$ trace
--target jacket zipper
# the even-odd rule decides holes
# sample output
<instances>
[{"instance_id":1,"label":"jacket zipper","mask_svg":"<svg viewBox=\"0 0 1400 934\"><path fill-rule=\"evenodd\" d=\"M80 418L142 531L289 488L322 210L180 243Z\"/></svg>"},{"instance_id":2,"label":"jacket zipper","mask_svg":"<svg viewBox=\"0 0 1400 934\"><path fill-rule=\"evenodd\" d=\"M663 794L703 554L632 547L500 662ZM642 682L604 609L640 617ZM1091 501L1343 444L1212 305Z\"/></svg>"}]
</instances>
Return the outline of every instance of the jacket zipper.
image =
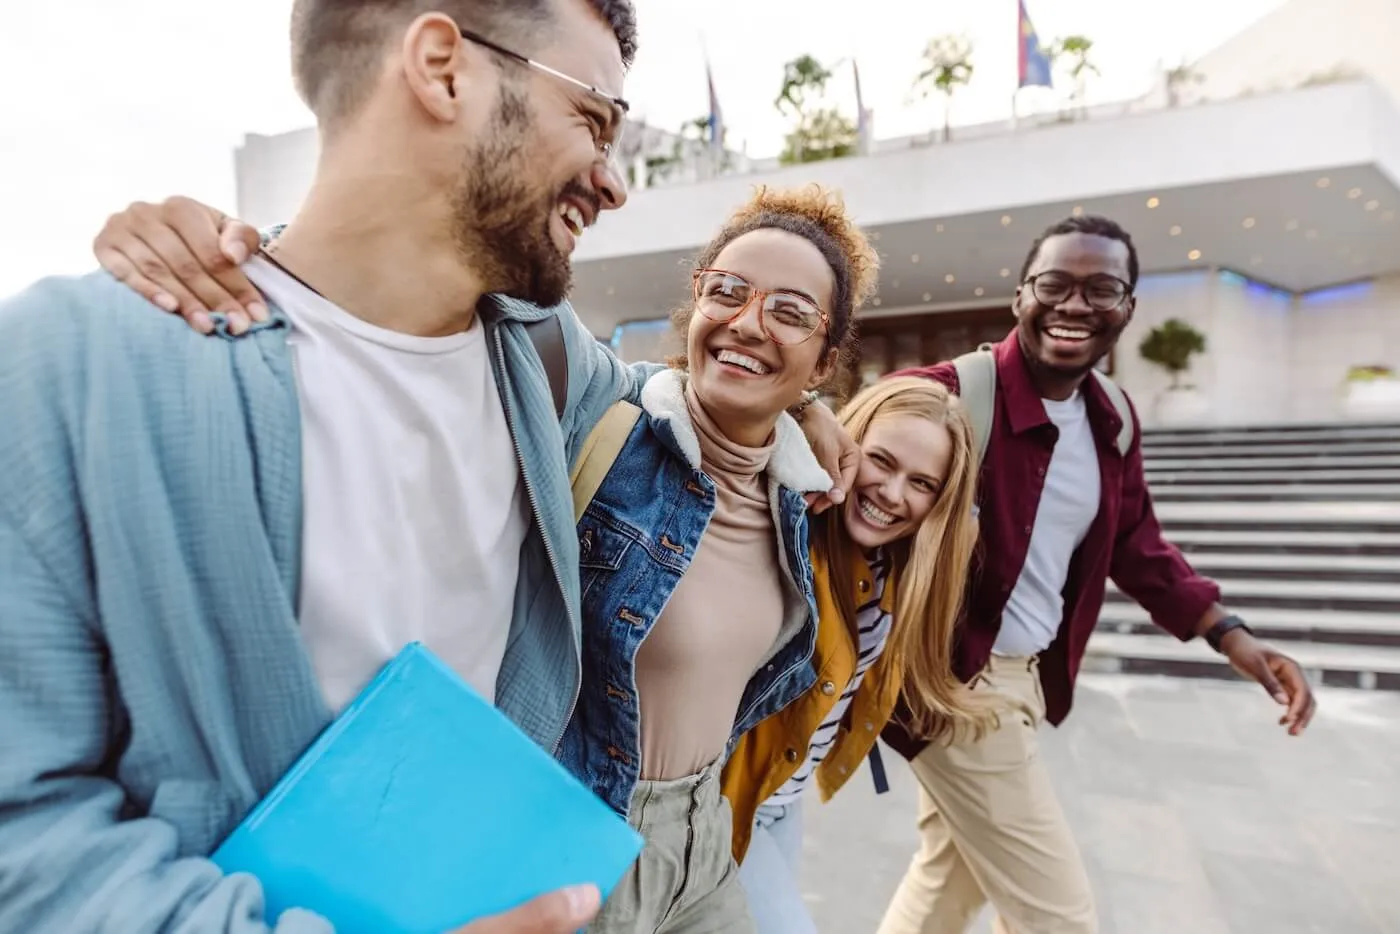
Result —
<instances>
[{"instance_id":1,"label":"jacket zipper","mask_svg":"<svg viewBox=\"0 0 1400 934\"><path fill-rule=\"evenodd\" d=\"M568 604L556 554L552 546L538 506L538 500L527 470L518 438L518 431L509 393L504 391L501 395L513 446L535 522L540 532L544 545L571 627L571 639L576 627L571 608ZM562 725L550 748L551 755L556 757L570 721L576 709L581 687L581 645L576 642L575 665L575 684L570 704ZM507 380L506 365L502 339L498 326L495 332L496 355L502 382Z\"/></svg>"}]
</instances>

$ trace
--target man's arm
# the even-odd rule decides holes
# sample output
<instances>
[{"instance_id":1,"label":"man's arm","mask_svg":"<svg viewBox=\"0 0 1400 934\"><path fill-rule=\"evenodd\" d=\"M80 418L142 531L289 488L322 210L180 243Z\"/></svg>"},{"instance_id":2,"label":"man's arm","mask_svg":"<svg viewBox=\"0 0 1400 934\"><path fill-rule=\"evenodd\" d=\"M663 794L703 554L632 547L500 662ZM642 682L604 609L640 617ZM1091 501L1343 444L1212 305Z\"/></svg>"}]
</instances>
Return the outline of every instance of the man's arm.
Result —
<instances>
[{"instance_id":1,"label":"man's arm","mask_svg":"<svg viewBox=\"0 0 1400 934\"><path fill-rule=\"evenodd\" d=\"M1177 548L1166 540L1154 510L1145 476L1141 442L1141 428L1133 409L1134 441L1125 458L1119 521L1111 559L1110 576L1122 591L1148 610L1155 624L1184 641L1204 635L1230 614L1221 606L1219 585L1197 573ZM1300 665L1242 628L1225 634L1219 648L1237 671L1261 684L1274 700L1287 709L1279 721L1295 736L1303 732L1313 715L1317 704Z\"/></svg>"},{"instance_id":2,"label":"man's arm","mask_svg":"<svg viewBox=\"0 0 1400 934\"><path fill-rule=\"evenodd\" d=\"M207 334L214 328L210 312L225 314L231 334L240 335L255 321L265 320L268 313L260 295L238 266L259 247L260 235L253 227L190 199L175 197L158 204L136 203L111 217L94 242L94 254L105 270L160 308L181 315L193 328ZM594 338L566 302L558 310L570 366L570 384L563 429L570 464L602 414L617 401L638 402L645 381L663 366L654 363L622 364L608 348ZM814 503L815 512L842 501L854 482L860 451L826 406L817 407L801 420L803 431L820 463L833 479L833 489Z\"/></svg>"},{"instance_id":3,"label":"man's arm","mask_svg":"<svg viewBox=\"0 0 1400 934\"><path fill-rule=\"evenodd\" d=\"M642 387L650 376L665 368L659 364L645 362L628 365L619 360L609 347L596 339L579 318L569 303L565 302L555 310L563 331L569 370L568 397L562 424L568 458L571 465L587 437L609 408L620 400L639 404Z\"/></svg>"},{"instance_id":4,"label":"man's arm","mask_svg":"<svg viewBox=\"0 0 1400 934\"><path fill-rule=\"evenodd\" d=\"M100 576L87 551L87 526L98 518L84 514L72 439L80 432L87 369L80 335L87 319L103 327L101 315L87 315L77 306L86 296L70 281L43 283L0 305L0 396L5 405L0 438L0 930L64 934L76 931L153 932L177 929L242 934L323 934L330 926L308 913L289 913L274 927L264 920L261 887L250 877L227 878L206 858L179 858L176 830L157 819L129 819L131 803L113 777L126 728L98 611L95 580Z\"/></svg>"},{"instance_id":5,"label":"man's arm","mask_svg":"<svg viewBox=\"0 0 1400 934\"><path fill-rule=\"evenodd\" d=\"M106 776L119 743L115 734L118 715L98 633L91 619L83 619L10 515L0 521L0 673L0 835L0 930L63 934L74 931L159 932L176 928L232 934L329 934L330 924L306 912L287 912L274 927L264 921L261 887L252 877L227 877L207 858L177 858L177 836L173 827L154 819L121 819L127 803L121 787Z\"/></svg>"},{"instance_id":6,"label":"man's arm","mask_svg":"<svg viewBox=\"0 0 1400 934\"><path fill-rule=\"evenodd\" d=\"M956 367L950 362L941 362L932 365L905 369L888 374L885 379L900 377L917 377L930 379L942 383L954 394L958 394L960 390Z\"/></svg>"},{"instance_id":7,"label":"man's arm","mask_svg":"<svg viewBox=\"0 0 1400 934\"><path fill-rule=\"evenodd\" d=\"M1134 440L1124 459L1119 518L1112 551L1110 575L1123 592L1147 609L1155 624L1183 641L1193 638L1206 614L1220 600L1220 589L1216 583L1196 573L1178 549L1165 539L1146 483L1139 427L1134 433Z\"/></svg>"}]
</instances>

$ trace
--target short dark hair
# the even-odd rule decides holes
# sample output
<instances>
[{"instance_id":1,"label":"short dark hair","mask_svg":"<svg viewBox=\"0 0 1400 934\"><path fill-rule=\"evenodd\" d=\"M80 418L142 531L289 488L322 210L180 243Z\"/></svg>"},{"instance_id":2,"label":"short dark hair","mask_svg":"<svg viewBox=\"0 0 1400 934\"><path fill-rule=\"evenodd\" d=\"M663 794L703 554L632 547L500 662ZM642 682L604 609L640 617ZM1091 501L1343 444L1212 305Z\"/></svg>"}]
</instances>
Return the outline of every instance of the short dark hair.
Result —
<instances>
[{"instance_id":1,"label":"short dark hair","mask_svg":"<svg viewBox=\"0 0 1400 934\"><path fill-rule=\"evenodd\" d=\"M758 188L748 202L736 210L694 260L694 270L711 267L725 247L747 233L763 229L776 229L799 236L813 244L822 254L832 272L834 284L826 342L828 349L838 350L838 360L832 376L839 379L854 357L856 338L855 314L875 292L880 258L863 232L850 216L839 193L814 183L803 188L789 189ZM691 317L696 313L692 302L676 310L672 321L683 335L688 329ZM684 351L670 359L671 364L683 368L689 366Z\"/></svg>"},{"instance_id":2,"label":"short dark hair","mask_svg":"<svg viewBox=\"0 0 1400 934\"><path fill-rule=\"evenodd\" d=\"M303 101L321 121L334 120L354 111L370 93L391 27L405 25L421 14L437 10L453 17L462 25L525 55L533 52L555 18L555 4L580 0L368 0L294 0L291 24L291 58L294 83ZM624 67L630 67L637 51L636 15L632 0L585 0L610 27L618 41Z\"/></svg>"},{"instance_id":3,"label":"short dark hair","mask_svg":"<svg viewBox=\"0 0 1400 934\"><path fill-rule=\"evenodd\" d=\"M1131 237L1123 227L1105 216L1087 215L1073 216L1060 221L1046 229L1033 243L1022 267L1019 282L1024 283L1045 241L1052 237L1073 234L1084 234L1104 237L1124 243L1128 251L1129 285L1135 288L1139 277L1139 260L1136 248Z\"/></svg>"}]
</instances>

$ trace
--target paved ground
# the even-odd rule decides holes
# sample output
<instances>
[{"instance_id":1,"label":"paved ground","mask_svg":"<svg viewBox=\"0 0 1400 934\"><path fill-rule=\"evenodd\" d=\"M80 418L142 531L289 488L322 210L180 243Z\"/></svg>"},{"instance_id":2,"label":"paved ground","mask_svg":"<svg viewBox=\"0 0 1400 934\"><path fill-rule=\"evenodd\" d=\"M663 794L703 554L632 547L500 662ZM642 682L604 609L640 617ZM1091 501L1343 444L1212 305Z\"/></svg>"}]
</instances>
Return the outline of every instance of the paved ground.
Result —
<instances>
[{"instance_id":1,"label":"paved ground","mask_svg":"<svg viewBox=\"0 0 1400 934\"><path fill-rule=\"evenodd\" d=\"M1094 882L1103 934L1380 934L1400 930L1400 693L1324 690L1318 717L1303 739L1290 739L1277 727L1273 704L1256 688L1241 684L1087 674L1081 681L1074 714L1062 730L1047 730L1041 741ZM808 804L803 888L823 934L871 934L916 845L913 779L901 761L886 751L893 791L877 799L867 773L859 776L829 805Z\"/></svg>"}]
</instances>

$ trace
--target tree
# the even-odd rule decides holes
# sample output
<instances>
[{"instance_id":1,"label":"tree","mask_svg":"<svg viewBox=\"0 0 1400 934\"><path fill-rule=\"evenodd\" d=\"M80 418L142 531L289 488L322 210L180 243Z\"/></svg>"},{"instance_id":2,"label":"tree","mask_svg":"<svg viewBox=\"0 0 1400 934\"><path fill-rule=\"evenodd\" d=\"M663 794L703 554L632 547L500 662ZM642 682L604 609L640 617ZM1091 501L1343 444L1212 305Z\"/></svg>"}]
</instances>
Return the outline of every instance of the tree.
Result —
<instances>
[{"instance_id":1,"label":"tree","mask_svg":"<svg viewBox=\"0 0 1400 934\"><path fill-rule=\"evenodd\" d=\"M1205 77L1193 69L1190 65L1184 63L1165 71L1165 84L1169 107L1177 107L1181 102L1183 90L1191 85L1201 83Z\"/></svg>"},{"instance_id":2,"label":"tree","mask_svg":"<svg viewBox=\"0 0 1400 934\"><path fill-rule=\"evenodd\" d=\"M914 92L922 99L927 99L933 92L944 96L943 142L951 139L951 105L953 96L958 88L969 84L975 69L971 61L972 46L968 38L952 35L945 35L930 40L922 54L923 67L914 83Z\"/></svg>"},{"instance_id":3,"label":"tree","mask_svg":"<svg viewBox=\"0 0 1400 934\"><path fill-rule=\"evenodd\" d=\"M644 156L647 188L668 179L689 160L704 152L708 146L710 118L707 114L685 121L673 138L670 151L654 150ZM730 168L732 163L731 155L727 149L721 149L717 170L722 171ZM629 177L632 184L636 184L633 162L628 162ZM633 152L629 158L635 159L639 152ZM722 131L722 141L726 133Z\"/></svg>"},{"instance_id":4,"label":"tree","mask_svg":"<svg viewBox=\"0 0 1400 934\"><path fill-rule=\"evenodd\" d=\"M1170 374L1172 389L1181 389L1180 377L1189 367L1190 361L1193 356L1206 350L1206 337L1189 324L1173 317L1165 321L1149 333L1140 344L1139 351L1143 359L1160 366Z\"/></svg>"},{"instance_id":5,"label":"tree","mask_svg":"<svg viewBox=\"0 0 1400 934\"><path fill-rule=\"evenodd\" d=\"M1075 86L1075 98L1079 101L1081 108L1086 107L1085 96L1088 75L1101 75L1098 67L1089 59L1095 42L1084 35L1071 35L1056 40L1048 51L1052 65L1067 60L1067 71Z\"/></svg>"},{"instance_id":6,"label":"tree","mask_svg":"<svg viewBox=\"0 0 1400 934\"><path fill-rule=\"evenodd\" d=\"M784 164L806 163L851 155L856 149L857 128L854 123L825 101L825 89L833 74L829 68L810 55L804 55L785 63L782 87L773 104L779 112L796 120L793 129L786 138L786 146L779 159Z\"/></svg>"}]
</instances>

